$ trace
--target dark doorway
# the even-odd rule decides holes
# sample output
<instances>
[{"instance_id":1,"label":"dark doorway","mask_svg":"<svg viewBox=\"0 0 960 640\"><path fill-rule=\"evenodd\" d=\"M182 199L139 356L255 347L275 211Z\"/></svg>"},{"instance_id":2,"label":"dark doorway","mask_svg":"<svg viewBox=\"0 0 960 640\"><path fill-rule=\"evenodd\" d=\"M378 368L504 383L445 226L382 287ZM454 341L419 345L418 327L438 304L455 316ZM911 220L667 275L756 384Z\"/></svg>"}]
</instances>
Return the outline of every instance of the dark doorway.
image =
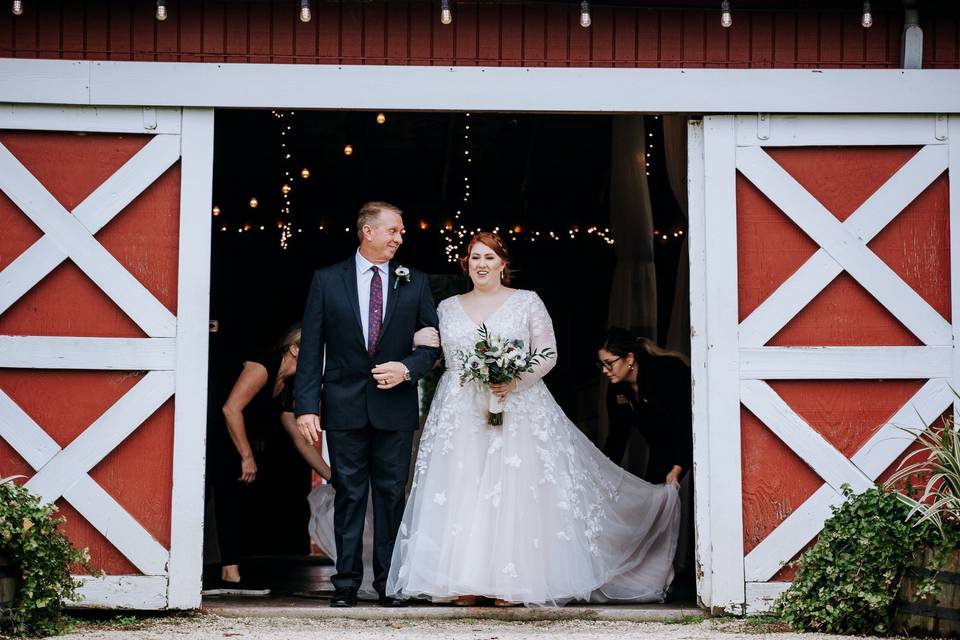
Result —
<instances>
[{"instance_id":1,"label":"dark doorway","mask_svg":"<svg viewBox=\"0 0 960 640\"><path fill-rule=\"evenodd\" d=\"M278 340L286 327L300 319L312 271L350 256L356 249L356 213L364 201L385 200L402 207L407 233L397 258L432 275L436 300L469 288L453 257L476 228L501 230L515 265L514 286L539 292L554 319L560 357L546 384L571 418L591 436L590 416L581 401L584 389L597 382L596 344L606 324L615 254L609 241L611 116L468 113L358 112L276 111L217 111L214 177L211 317L220 325L211 338L210 448L231 447L219 409L245 358ZM299 555L309 553L306 494L310 489L310 473L278 425L262 436L257 490L252 509L251 551L261 555ZM663 229L684 225L663 168L660 120L654 115L645 117L650 139L650 188L656 227ZM679 242L655 242L661 332L665 331L672 301Z\"/></svg>"}]
</instances>

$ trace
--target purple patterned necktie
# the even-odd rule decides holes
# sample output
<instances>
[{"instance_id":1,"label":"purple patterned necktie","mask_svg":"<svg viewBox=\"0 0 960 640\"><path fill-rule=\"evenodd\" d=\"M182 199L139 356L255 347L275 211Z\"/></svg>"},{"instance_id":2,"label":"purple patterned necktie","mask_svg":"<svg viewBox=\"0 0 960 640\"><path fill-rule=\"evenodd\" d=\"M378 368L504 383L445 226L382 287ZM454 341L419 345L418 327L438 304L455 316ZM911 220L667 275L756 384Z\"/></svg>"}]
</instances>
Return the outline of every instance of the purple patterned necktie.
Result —
<instances>
[{"instance_id":1,"label":"purple patterned necktie","mask_svg":"<svg viewBox=\"0 0 960 640\"><path fill-rule=\"evenodd\" d=\"M375 353L380 331L382 326L383 294L381 277L377 266L371 267L372 274L371 286L370 286L368 334L368 352L371 358Z\"/></svg>"}]
</instances>

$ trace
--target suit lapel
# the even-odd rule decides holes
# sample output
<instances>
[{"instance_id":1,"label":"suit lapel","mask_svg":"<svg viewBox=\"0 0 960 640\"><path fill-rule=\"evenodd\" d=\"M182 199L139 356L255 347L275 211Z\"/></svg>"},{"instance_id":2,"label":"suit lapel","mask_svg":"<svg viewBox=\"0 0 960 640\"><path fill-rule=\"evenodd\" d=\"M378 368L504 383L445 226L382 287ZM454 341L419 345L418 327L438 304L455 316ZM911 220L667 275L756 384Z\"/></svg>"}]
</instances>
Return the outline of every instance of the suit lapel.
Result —
<instances>
[{"instance_id":1,"label":"suit lapel","mask_svg":"<svg viewBox=\"0 0 960 640\"><path fill-rule=\"evenodd\" d=\"M396 267L392 261L388 265L388 290L386 310L378 339L383 336L388 324L392 318L395 310L402 287L397 286L397 276L395 272Z\"/></svg>"},{"instance_id":2,"label":"suit lapel","mask_svg":"<svg viewBox=\"0 0 960 640\"><path fill-rule=\"evenodd\" d=\"M357 283L357 274L356 257L348 259L344 264L342 273L348 301L354 313L358 332L364 345L366 345L366 339L363 335L359 298Z\"/></svg>"}]
</instances>

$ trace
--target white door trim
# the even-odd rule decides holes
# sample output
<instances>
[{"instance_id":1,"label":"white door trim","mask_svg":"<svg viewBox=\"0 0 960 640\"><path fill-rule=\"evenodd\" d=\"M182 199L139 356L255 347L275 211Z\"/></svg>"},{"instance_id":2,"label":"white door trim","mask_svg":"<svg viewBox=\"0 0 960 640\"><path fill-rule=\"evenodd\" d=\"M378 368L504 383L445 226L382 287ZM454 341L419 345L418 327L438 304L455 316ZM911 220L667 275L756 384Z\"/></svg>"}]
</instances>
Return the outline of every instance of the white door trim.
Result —
<instances>
[{"instance_id":1,"label":"white door trim","mask_svg":"<svg viewBox=\"0 0 960 640\"><path fill-rule=\"evenodd\" d=\"M831 115L771 116L759 130L757 116L705 116L702 145L693 143L697 128L692 124L690 154L699 153L705 159L702 167L690 160L691 326L694 390L695 475L699 494L703 483L709 483L709 494L697 496L697 508L710 514L709 521L698 521L698 555L711 561L703 567L704 605L734 613L762 611L784 584L767 582L819 532L832 507L842 502L840 487L846 483L859 492L870 486L908 448L915 438L957 400L951 389L960 378L957 338L960 333L960 230L960 145L949 145L948 131L960 140L960 118L913 115L853 118ZM950 200L952 319L949 323L869 249L869 242L950 166ZM925 384L850 458L836 449L779 397L765 380L889 379L926 379ZM738 305L735 172L739 172L819 246L815 254L737 326ZM744 557L743 551L740 407L747 409L820 477L824 483ZM842 223L762 149L771 146L832 146L894 144L920 147L917 153ZM772 347L765 344L844 270L921 340L923 346L831 347Z\"/></svg>"},{"instance_id":2,"label":"white door trim","mask_svg":"<svg viewBox=\"0 0 960 640\"><path fill-rule=\"evenodd\" d=\"M63 497L143 575L83 578L78 606L146 609L199 607L201 590L209 289L210 225L213 155L213 110L130 107L59 107L9 104L0 110L0 129L113 132L153 135L149 142L72 211L67 211L11 152L0 143L0 188L45 234L0 272L0 315L69 258L145 331L147 338L98 338L79 336L0 336L0 368L25 368L147 371L145 376L66 447L61 448L45 430L0 389L0 435L36 472L26 486L48 503ZM95 239L97 233L179 160L180 165L179 239L176 316L161 303ZM169 551L90 476L90 471L173 396L174 407L170 541Z\"/></svg>"},{"instance_id":3,"label":"white door trim","mask_svg":"<svg viewBox=\"0 0 960 640\"><path fill-rule=\"evenodd\" d=\"M41 60L0 58L0 102L87 105L136 105L212 107L413 110L583 112L636 112L739 113L960 113L960 70L744 69L522 68L518 67L256 64Z\"/></svg>"}]
</instances>

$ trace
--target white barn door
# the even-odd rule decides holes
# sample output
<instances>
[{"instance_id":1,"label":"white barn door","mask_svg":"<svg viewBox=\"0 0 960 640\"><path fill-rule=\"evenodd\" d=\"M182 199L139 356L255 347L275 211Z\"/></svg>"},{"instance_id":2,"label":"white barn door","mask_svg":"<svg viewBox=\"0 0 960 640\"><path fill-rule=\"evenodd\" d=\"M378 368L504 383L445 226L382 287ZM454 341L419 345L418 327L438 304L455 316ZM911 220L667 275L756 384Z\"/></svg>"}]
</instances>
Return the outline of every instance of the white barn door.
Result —
<instances>
[{"instance_id":1,"label":"white barn door","mask_svg":"<svg viewBox=\"0 0 960 640\"><path fill-rule=\"evenodd\" d=\"M91 547L93 564L107 572L105 578L84 577L80 606L150 609L199 607L200 601L206 406L213 109L62 107L0 104L0 219L5 226L0 238L0 476L19 473L29 477L25 485L45 501L57 503L67 518L66 530L76 544Z\"/></svg>"},{"instance_id":2,"label":"white barn door","mask_svg":"<svg viewBox=\"0 0 960 640\"><path fill-rule=\"evenodd\" d=\"M694 373L695 470L700 596L706 607L740 613L766 610L790 580L787 564L815 539L845 483L860 492L886 476L913 442L899 427L922 429L936 422L956 401L950 387L960 389L957 343L960 312L960 144L960 116L784 116L756 115L710 116L690 124L690 221L692 345Z\"/></svg>"}]
</instances>

